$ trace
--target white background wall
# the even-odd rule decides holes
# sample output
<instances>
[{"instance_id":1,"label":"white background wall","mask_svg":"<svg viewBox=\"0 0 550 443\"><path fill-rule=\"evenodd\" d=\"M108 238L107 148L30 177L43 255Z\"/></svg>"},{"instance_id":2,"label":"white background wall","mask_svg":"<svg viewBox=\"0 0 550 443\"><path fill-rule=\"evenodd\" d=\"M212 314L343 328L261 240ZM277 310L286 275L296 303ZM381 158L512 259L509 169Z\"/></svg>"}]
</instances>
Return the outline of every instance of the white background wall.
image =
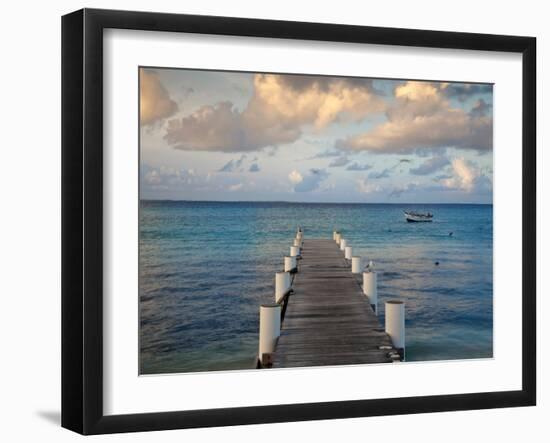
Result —
<instances>
[{"instance_id":1,"label":"white background wall","mask_svg":"<svg viewBox=\"0 0 550 443\"><path fill-rule=\"evenodd\" d=\"M342 0L322 3L288 0L246 2L242 1L204 0L192 2L157 0L65 1L55 0L48 2L4 2L2 6L0 89L0 310L0 438L4 441L71 441L84 438L59 427L60 395L60 15L85 6L89 7L251 17L474 32L529 35L538 37L539 257L539 277L550 264L548 238L539 227L549 222L549 206L542 207L542 195L549 196L548 181L542 178L542 167L549 171L548 156L542 156L543 138L548 132L543 126L550 118L550 97L542 77L550 75L549 59L550 33L544 2L530 0L486 3L466 0L455 2L396 0L372 3ZM373 440L419 442L516 441L541 435L537 441L548 439L546 422L550 416L549 358L543 351L548 345L550 329L542 314L550 305L543 297L550 289L550 278L539 279L539 407L529 408L387 417L135 434L97 437L94 441L199 441L249 442ZM544 242L546 251L540 254Z\"/></svg>"}]
</instances>

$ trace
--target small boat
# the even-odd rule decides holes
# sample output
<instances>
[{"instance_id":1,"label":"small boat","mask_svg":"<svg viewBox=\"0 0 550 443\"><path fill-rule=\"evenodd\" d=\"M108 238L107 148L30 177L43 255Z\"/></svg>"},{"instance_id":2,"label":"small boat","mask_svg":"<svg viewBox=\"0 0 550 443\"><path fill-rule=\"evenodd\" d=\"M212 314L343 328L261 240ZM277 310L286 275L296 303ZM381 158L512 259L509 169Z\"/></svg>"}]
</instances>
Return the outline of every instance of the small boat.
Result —
<instances>
[{"instance_id":1,"label":"small boat","mask_svg":"<svg viewBox=\"0 0 550 443\"><path fill-rule=\"evenodd\" d=\"M433 218L433 214L429 213L430 212L423 213L412 211L404 211L405 219L406 217L407 222L432 222Z\"/></svg>"}]
</instances>

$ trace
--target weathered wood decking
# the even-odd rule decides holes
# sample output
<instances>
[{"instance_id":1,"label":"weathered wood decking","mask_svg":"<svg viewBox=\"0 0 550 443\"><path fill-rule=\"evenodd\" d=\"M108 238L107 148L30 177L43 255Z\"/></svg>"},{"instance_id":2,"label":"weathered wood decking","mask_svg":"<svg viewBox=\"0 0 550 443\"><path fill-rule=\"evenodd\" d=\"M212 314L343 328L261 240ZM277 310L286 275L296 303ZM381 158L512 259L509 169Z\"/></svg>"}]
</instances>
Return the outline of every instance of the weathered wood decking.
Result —
<instances>
[{"instance_id":1,"label":"weathered wood decking","mask_svg":"<svg viewBox=\"0 0 550 443\"><path fill-rule=\"evenodd\" d=\"M333 240L315 239L305 239L302 251L302 256L293 286L294 293L289 298L280 335L272 359L272 367L295 367L393 362L388 355L391 351L397 352L392 346L391 339L384 331L365 296L338 246Z\"/></svg>"}]
</instances>

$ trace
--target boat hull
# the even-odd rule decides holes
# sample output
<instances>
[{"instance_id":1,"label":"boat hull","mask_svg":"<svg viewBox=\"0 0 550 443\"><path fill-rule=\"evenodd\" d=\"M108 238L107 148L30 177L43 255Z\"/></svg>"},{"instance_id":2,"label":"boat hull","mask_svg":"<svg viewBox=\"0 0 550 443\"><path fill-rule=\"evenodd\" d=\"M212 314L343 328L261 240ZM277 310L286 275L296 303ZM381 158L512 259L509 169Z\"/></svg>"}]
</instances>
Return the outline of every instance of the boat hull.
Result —
<instances>
[{"instance_id":1,"label":"boat hull","mask_svg":"<svg viewBox=\"0 0 550 443\"><path fill-rule=\"evenodd\" d=\"M409 217L406 217L406 221L412 223L432 222L432 219L417 219Z\"/></svg>"}]
</instances>

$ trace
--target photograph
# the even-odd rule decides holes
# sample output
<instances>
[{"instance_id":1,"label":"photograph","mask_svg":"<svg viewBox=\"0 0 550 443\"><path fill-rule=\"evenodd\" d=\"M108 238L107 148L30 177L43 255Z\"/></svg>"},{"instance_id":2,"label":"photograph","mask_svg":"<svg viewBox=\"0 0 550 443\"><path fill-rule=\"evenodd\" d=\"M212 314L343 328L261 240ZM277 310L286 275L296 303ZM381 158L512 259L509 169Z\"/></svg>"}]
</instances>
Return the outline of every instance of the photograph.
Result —
<instances>
[{"instance_id":1,"label":"photograph","mask_svg":"<svg viewBox=\"0 0 550 443\"><path fill-rule=\"evenodd\" d=\"M544 317L550 306L550 233L550 154L541 156L545 139L550 144L550 87L541 87L550 74L550 28L544 3L529 0L513 6L466 0L453 7L434 0L379 2L252 2L248 0L184 2L34 0L4 3L2 34L2 204L2 353L0 442L54 443L176 442L225 443L333 443L344 438L381 442L440 443L541 441L550 415L550 385L543 378L550 370L550 324Z\"/></svg>"},{"instance_id":2,"label":"photograph","mask_svg":"<svg viewBox=\"0 0 550 443\"><path fill-rule=\"evenodd\" d=\"M134 147L139 159L139 376L214 371L273 370L305 367L493 359L493 84L462 82L452 79L408 79L331 76L296 73L223 71L151 66L139 66L139 146Z\"/></svg>"}]
</instances>

